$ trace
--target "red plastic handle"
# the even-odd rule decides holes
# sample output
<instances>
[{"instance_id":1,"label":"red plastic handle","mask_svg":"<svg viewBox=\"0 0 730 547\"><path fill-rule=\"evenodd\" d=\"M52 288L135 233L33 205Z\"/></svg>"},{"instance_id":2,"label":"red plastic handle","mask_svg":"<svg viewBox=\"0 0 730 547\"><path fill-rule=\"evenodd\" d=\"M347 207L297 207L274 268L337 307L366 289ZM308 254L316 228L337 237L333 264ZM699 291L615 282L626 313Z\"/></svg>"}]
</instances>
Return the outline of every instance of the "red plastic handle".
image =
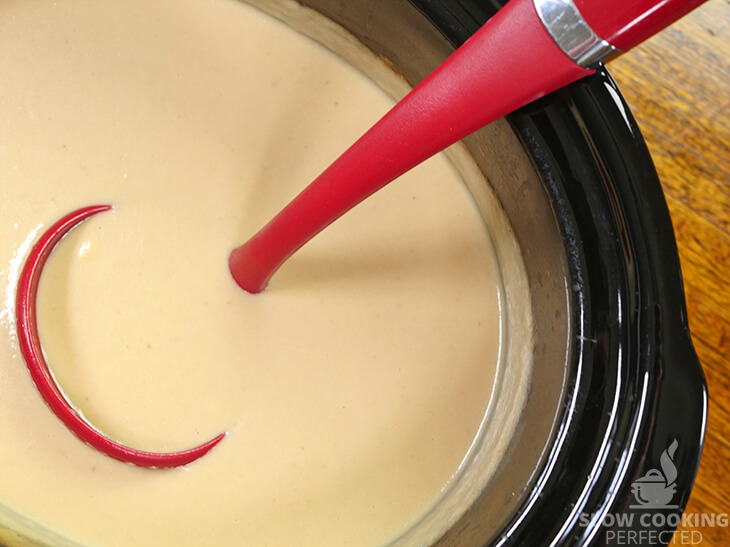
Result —
<instances>
[{"instance_id":1,"label":"red plastic handle","mask_svg":"<svg viewBox=\"0 0 730 547\"><path fill-rule=\"evenodd\" d=\"M483 126L539 98L592 72L575 64L553 39L538 15L534 0L511 0L470 39L338 159L271 221L248 241L230 254L229 265L234 279L243 289L253 293L262 291L275 271L306 242L358 203L412 167ZM618 49L626 50L660 30L705 0L576 0L573 6L569 0L556 1L552 7L559 9L577 8L594 33ZM561 12L554 20L561 24Z\"/></svg>"},{"instance_id":2,"label":"red plastic handle","mask_svg":"<svg viewBox=\"0 0 730 547\"><path fill-rule=\"evenodd\" d=\"M187 465L206 454L225 437L225 432L196 447L178 452L148 452L124 445L106 436L90 423L76 410L57 383L45 359L39 335L36 310L36 297L41 274L46 262L54 248L68 232L80 223L94 215L111 209L110 205L96 205L74 211L58 221L45 231L31 250L21 273L18 285L16 307L18 339L21 351L32 379L43 399L60 420L81 440L97 450L120 461L144 467L167 468Z\"/></svg>"},{"instance_id":3,"label":"red plastic handle","mask_svg":"<svg viewBox=\"0 0 730 547\"><path fill-rule=\"evenodd\" d=\"M310 239L348 210L406 171L483 126L555 90L592 72L573 63L553 41L538 16L532 0L512 0L436 70L399 103L252 238L230 254L229 265L234 279L244 290L254 293L262 291L273 274L284 261Z\"/></svg>"},{"instance_id":4,"label":"red plastic handle","mask_svg":"<svg viewBox=\"0 0 730 547\"><path fill-rule=\"evenodd\" d=\"M706 1L701 0L574 0L576 6L587 23L597 35L620 50L627 51L658 32Z\"/></svg>"}]
</instances>

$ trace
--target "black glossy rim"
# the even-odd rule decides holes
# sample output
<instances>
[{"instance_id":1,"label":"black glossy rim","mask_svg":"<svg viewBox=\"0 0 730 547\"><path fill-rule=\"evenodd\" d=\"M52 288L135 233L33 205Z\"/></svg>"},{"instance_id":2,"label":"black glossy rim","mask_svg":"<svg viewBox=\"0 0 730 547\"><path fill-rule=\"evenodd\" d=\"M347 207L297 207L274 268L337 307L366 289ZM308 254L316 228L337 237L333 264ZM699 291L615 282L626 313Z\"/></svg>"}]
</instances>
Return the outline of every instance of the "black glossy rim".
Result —
<instances>
[{"instance_id":1,"label":"black glossy rim","mask_svg":"<svg viewBox=\"0 0 730 547\"><path fill-rule=\"evenodd\" d=\"M572 378L572 412L566 411L561 431L563 446L549 455L551 473L544 470L540 490L534 490L498 537L484 539L494 545L598 545L639 544L668 544L689 497L699 463L706 421L707 399L705 379L689 335L678 254L666 203L653 163L637 125L608 72L602 67L596 74L547 97L507 118L528 151L546 186L561 227L571 269L575 344ZM410 0L457 47L500 7L498 2ZM667 453L677 474L663 473L665 490L674 484L670 501L645 497L633 484L650 472L664 472Z\"/></svg>"}]
</instances>

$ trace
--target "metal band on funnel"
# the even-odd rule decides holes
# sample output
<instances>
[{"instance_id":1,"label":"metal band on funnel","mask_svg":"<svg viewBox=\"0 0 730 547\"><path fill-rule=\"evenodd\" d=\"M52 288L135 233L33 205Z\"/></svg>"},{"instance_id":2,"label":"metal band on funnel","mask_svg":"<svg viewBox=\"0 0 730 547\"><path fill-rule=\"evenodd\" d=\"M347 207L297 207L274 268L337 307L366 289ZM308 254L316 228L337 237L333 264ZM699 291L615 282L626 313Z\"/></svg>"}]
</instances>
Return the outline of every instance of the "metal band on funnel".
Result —
<instances>
[{"instance_id":1,"label":"metal band on funnel","mask_svg":"<svg viewBox=\"0 0 730 547\"><path fill-rule=\"evenodd\" d=\"M609 60L622 52L596 34L583 17L572 0L533 0L538 15L547 31L563 52L577 64L582 67L587 68L602 60Z\"/></svg>"}]
</instances>

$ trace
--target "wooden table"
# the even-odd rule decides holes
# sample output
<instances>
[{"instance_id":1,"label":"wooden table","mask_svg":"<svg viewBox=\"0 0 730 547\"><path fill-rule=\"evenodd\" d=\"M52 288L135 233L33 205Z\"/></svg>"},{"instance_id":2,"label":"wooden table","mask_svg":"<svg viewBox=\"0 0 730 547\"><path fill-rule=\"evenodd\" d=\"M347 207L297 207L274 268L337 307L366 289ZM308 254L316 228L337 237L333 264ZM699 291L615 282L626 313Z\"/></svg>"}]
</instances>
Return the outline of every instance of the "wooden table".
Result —
<instances>
[{"instance_id":1,"label":"wooden table","mask_svg":"<svg viewBox=\"0 0 730 547\"><path fill-rule=\"evenodd\" d=\"M636 49L610 63L609 68L637 119L652 155L665 191L676 234L684 279L690 327L697 352L706 374L709 393L709 418L704 450L698 476L686 512L730 514L730 474L727 467L730 463L730 118L730 4L727 0L711 0L681 21ZM680 527L702 533L701 546L730 546L730 527ZM673 544L683 544L680 536L675 534Z\"/></svg>"}]
</instances>

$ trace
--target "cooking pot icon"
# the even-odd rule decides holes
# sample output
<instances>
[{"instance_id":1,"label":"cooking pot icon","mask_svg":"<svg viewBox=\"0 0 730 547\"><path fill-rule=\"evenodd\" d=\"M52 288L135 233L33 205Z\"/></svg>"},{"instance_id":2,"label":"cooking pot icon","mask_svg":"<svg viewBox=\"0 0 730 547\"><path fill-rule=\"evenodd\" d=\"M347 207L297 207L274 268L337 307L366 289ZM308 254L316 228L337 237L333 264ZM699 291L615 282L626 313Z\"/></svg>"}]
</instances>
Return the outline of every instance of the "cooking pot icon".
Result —
<instances>
[{"instance_id":1,"label":"cooking pot icon","mask_svg":"<svg viewBox=\"0 0 730 547\"><path fill-rule=\"evenodd\" d=\"M632 492L638 504L630 507L637 508L673 508L677 505L669 505L676 491L676 484L677 470L672 460L678 446L676 438L660 457L660 469L651 469L642 477L632 483Z\"/></svg>"}]
</instances>

